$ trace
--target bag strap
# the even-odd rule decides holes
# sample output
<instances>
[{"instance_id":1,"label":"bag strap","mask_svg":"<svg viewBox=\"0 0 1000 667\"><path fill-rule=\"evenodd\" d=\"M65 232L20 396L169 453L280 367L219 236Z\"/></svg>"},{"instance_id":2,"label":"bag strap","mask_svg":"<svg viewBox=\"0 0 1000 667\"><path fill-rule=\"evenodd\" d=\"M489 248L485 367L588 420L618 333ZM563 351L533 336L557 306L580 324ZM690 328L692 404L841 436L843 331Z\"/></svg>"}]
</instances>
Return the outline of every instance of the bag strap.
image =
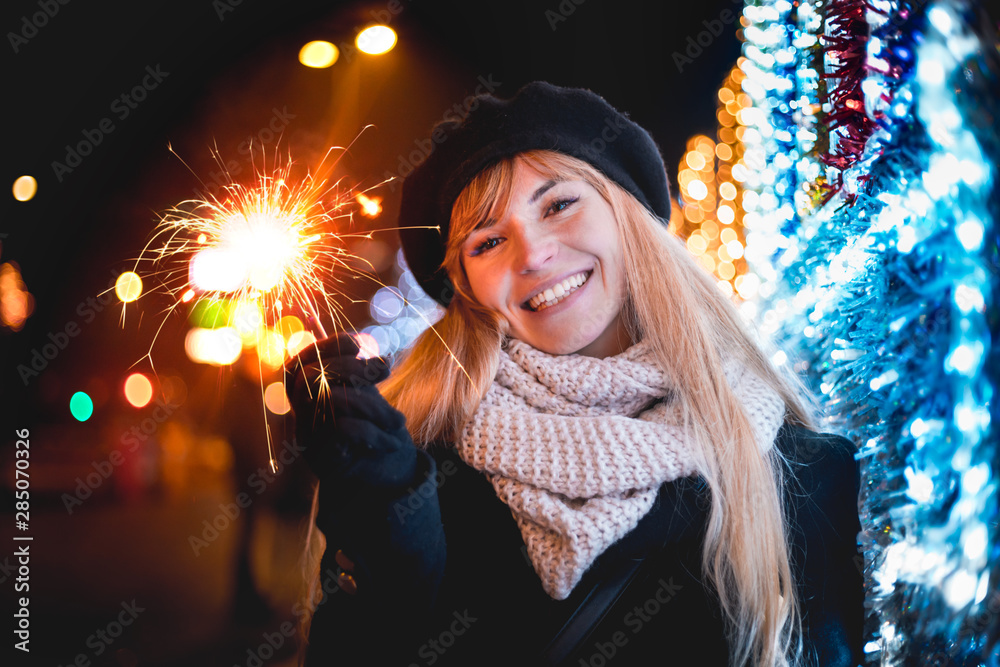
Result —
<instances>
[{"instance_id":1,"label":"bag strap","mask_svg":"<svg viewBox=\"0 0 1000 667\"><path fill-rule=\"evenodd\" d=\"M610 577L596 584L542 652L545 664L556 665L560 664L574 653L576 649L585 643L637 576L646 559L631 559L626 561L621 568Z\"/></svg>"}]
</instances>

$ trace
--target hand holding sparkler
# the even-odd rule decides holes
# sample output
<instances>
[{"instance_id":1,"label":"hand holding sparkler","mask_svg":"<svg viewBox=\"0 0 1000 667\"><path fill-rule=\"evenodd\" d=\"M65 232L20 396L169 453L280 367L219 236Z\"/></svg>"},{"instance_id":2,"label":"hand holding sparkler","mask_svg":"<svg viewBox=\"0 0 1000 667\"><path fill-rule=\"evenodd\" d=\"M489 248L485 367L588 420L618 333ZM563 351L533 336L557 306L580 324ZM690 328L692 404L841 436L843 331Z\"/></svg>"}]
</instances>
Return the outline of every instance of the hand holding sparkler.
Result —
<instances>
[{"instance_id":1,"label":"hand holding sparkler","mask_svg":"<svg viewBox=\"0 0 1000 667\"><path fill-rule=\"evenodd\" d=\"M359 346L349 334L340 334L305 349L285 365L286 388L296 419L296 437L304 449L304 457L315 475L323 481L336 480L336 484L362 485L372 488L390 490L404 489L413 482L417 464L417 451L405 424L405 417L382 397L375 385L389 376L389 368L383 359L376 357L370 359L358 358Z\"/></svg>"}]
</instances>

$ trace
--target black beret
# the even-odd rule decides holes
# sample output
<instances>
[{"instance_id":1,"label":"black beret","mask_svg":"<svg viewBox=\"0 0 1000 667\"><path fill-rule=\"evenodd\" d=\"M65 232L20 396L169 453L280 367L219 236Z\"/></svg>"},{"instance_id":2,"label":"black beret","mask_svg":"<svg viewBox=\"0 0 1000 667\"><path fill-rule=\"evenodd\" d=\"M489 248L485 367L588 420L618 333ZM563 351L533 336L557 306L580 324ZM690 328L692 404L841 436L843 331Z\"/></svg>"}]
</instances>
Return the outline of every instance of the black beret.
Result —
<instances>
[{"instance_id":1,"label":"black beret","mask_svg":"<svg viewBox=\"0 0 1000 667\"><path fill-rule=\"evenodd\" d=\"M553 150L582 159L628 191L651 212L666 222L671 211L669 186L662 157L651 135L592 91L559 87L545 82L531 82L507 100L484 94L473 99L464 120L444 120L434 127L431 152L404 181L399 222L401 243L406 261L424 292L446 307L454 291L441 264L444 259L452 207L459 194L480 171L504 159L529 150ZM440 226L440 233L434 229L418 228Z\"/></svg>"}]
</instances>

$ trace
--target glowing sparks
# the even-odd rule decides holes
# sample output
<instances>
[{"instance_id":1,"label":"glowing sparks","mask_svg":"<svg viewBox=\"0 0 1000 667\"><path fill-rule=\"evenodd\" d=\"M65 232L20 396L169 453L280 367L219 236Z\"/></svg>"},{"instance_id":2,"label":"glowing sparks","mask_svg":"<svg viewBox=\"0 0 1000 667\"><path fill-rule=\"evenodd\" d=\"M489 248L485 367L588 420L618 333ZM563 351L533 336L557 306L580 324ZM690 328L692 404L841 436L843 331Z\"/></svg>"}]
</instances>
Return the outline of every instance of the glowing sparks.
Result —
<instances>
[{"instance_id":1,"label":"glowing sparks","mask_svg":"<svg viewBox=\"0 0 1000 667\"><path fill-rule=\"evenodd\" d=\"M381 202L381 198L377 197L372 198L367 196L363 193L357 193L356 199L360 206L362 215L372 218L376 217L382 212Z\"/></svg>"},{"instance_id":2,"label":"glowing sparks","mask_svg":"<svg viewBox=\"0 0 1000 667\"><path fill-rule=\"evenodd\" d=\"M150 261L163 276L168 291L181 303L225 300L232 305L227 310L227 320L216 325L234 328L243 339L259 339L262 326L272 328L289 311L297 310L320 335L326 336L320 317L325 316L337 326L341 319L335 301L327 291L326 281L340 269L359 274L358 259L348 251L344 240L354 235L342 232L340 228L350 226L355 203L350 193L339 193L339 183L328 187L326 180L308 173L301 180L294 177L291 159L271 173L255 169L255 181L251 184L233 183L223 188L223 193L206 200L187 200L166 213L140 261ZM216 154L220 166L225 162Z\"/></svg>"},{"instance_id":3,"label":"glowing sparks","mask_svg":"<svg viewBox=\"0 0 1000 667\"><path fill-rule=\"evenodd\" d=\"M269 385L271 403L265 395L265 375L278 371L285 360L327 336L323 318L339 331L352 331L328 286L344 283L343 276L365 277L383 286L370 262L348 251L347 238L371 240L372 229L350 233L355 210L370 218L381 213L381 199L334 183L329 186L325 177L337 164L323 166L332 151L332 147L313 173L298 174L290 157L271 172L253 167L254 181L249 184L232 182L211 198L183 201L163 215L153 236L136 263L135 288L122 297L123 303L140 293L139 265L146 263L174 301L166 313L185 307L195 325L185 336L184 346L190 360L218 366L232 365L245 353L256 354L263 402L275 415L287 411L275 397L274 384ZM265 419L270 465L276 470L269 429ZM151 352L167 320L165 316L146 355L152 364ZM319 378L320 397L330 390L325 376ZM213 157L228 177L223 158L216 152Z\"/></svg>"},{"instance_id":4,"label":"glowing sparks","mask_svg":"<svg viewBox=\"0 0 1000 667\"><path fill-rule=\"evenodd\" d=\"M184 344L189 357L196 362L222 366L233 364L244 350L255 349L262 374L279 369L291 348L280 331L294 321L325 338L324 317L338 329L345 329L336 301L325 286L339 273L361 274L377 280L358 266L367 263L349 252L345 240L355 235L342 231L351 226L353 210L358 206L351 192L340 193L340 183L328 186L326 180L308 173L300 179L293 174L292 159L272 172L254 169L255 181L249 185L231 183L218 195L206 200L186 200L167 212L137 263L150 262L174 300L171 311L189 303L193 312L217 314L188 333ZM296 342L316 342L315 335ZM370 231L356 236L369 238Z\"/></svg>"}]
</instances>

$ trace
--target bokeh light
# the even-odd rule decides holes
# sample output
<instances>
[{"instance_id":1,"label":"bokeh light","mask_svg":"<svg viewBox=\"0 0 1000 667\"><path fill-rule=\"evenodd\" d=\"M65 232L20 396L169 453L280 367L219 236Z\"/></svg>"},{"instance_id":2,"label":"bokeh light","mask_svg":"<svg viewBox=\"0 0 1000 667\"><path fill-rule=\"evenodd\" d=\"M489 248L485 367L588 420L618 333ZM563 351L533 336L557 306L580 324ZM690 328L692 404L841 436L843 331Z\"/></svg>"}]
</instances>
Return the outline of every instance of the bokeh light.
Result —
<instances>
[{"instance_id":1,"label":"bokeh light","mask_svg":"<svg viewBox=\"0 0 1000 667\"><path fill-rule=\"evenodd\" d=\"M244 348L256 346L260 331L264 324L264 313L258 302L239 301L236 306L227 324L238 332L242 339Z\"/></svg>"},{"instance_id":2,"label":"bokeh light","mask_svg":"<svg viewBox=\"0 0 1000 667\"><path fill-rule=\"evenodd\" d=\"M375 25L367 28L357 35L356 42L357 47L363 52L372 55L378 55L383 54L389 51L395 46L397 39L396 33L391 28L381 25Z\"/></svg>"},{"instance_id":3,"label":"bokeh light","mask_svg":"<svg viewBox=\"0 0 1000 667\"><path fill-rule=\"evenodd\" d=\"M262 333L257 343L257 350L258 356L262 364L273 369L281 366L284 361L286 348L285 340L279 333L272 329L265 329Z\"/></svg>"},{"instance_id":4,"label":"bokeh light","mask_svg":"<svg viewBox=\"0 0 1000 667\"><path fill-rule=\"evenodd\" d=\"M27 290L18 267L16 263L11 262L0 265L0 325L14 331L20 330L34 309L34 298Z\"/></svg>"},{"instance_id":5,"label":"bokeh light","mask_svg":"<svg viewBox=\"0 0 1000 667\"><path fill-rule=\"evenodd\" d=\"M299 55L300 64L313 68L326 68L332 66L337 60L339 56L339 50L335 45L329 42L321 40L317 40L306 43L300 50Z\"/></svg>"},{"instance_id":6,"label":"bokeh light","mask_svg":"<svg viewBox=\"0 0 1000 667\"><path fill-rule=\"evenodd\" d=\"M302 350L316 342L316 338L311 332L305 331L299 331L290 335L287 342L287 350L289 357L294 357Z\"/></svg>"},{"instance_id":7,"label":"bokeh light","mask_svg":"<svg viewBox=\"0 0 1000 667\"><path fill-rule=\"evenodd\" d=\"M281 318L275 327L276 331L280 334L286 343L290 340L293 335L304 330L304 325L300 318L293 315L289 315Z\"/></svg>"},{"instance_id":8,"label":"bokeh light","mask_svg":"<svg viewBox=\"0 0 1000 667\"><path fill-rule=\"evenodd\" d=\"M151 401L153 394L153 386L149 379L141 373L134 373L126 379L124 386L124 393L127 400L131 405L137 408L141 408L147 405Z\"/></svg>"},{"instance_id":9,"label":"bokeh light","mask_svg":"<svg viewBox=\"0 0 1000 667\"><path fill-rule=\"evenodd\" d=\"M116 281L115 288L116 294L123 303L127 303L132 302L138 299L142 292L142 280L135 272L128 271L122 273Z\"/></svg>"},{"instance_id":10,"label":"bokeh light","mask_svg":"<svg viewBox=\"0 0 1000 667\"><path fill-rule=\"evenodd\" d=\"M81 422L87 421L93 414L93 403L89 395L81 391L73 394L69 404L71 414L76 419Z\"/></svg>"},{"instance_id":11,"label":"bokeh light","mask_svg":"<svg viewBox=\"0 0 1000 667\"><path fill-rule=\"evenodd\" d=\"M273 382L266 387L264 394L264 403L268 410L274 414L281 415L288 413L291 408L282 382Z\"/></svg>"},{"instance_id":12,"label":"bokeh light","mask_svg":"<svg viewBox=\"0 0 1000 667\"><path fill-rule=\"evenodd\" d=\"M359 348L359 357L367 359L379 356L379 345L377 339L369 333L362 332L353 337Z\"/></svg>"},{"instance_id":13,"label":"bokeh light","mask_svg":"<svg viewBox=\"0 0 1000 667\"><path fill-rule=\"evenodd\" d=\"M185 337L185 350L189 358L194 362L220 366L232 364L239 358L243 347L240 334L233 327L223 327L216 329L192 328Z\"/></svg>"},{"instance_id":14,"label":"bokeh light","mask_svg":"<svg viewBox=\"0 0 1000 667\"><path fill-rule=\"evenodd\" d=\"M13 196L19 201L28 201L33 198L37 191L37 182L31 175L23 175L15 180L12 188Z\"/></svg>"}]
</instances>

